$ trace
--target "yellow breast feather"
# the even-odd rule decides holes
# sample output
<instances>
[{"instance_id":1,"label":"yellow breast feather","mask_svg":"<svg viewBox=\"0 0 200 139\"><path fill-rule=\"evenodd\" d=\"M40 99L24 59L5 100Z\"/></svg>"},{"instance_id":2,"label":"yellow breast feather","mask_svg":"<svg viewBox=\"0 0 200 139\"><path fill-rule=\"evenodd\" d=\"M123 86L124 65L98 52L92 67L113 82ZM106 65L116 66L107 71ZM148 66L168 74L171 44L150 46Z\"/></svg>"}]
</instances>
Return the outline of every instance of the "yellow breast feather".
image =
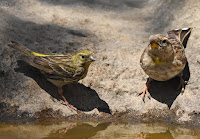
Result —
<instances>
[{"instance_id":1,"label":"yellow breast feather","mask_svg":"<svg viewBox=\"0 0 200 139\"><path fill-rule=\"evenodd\" d=\"M163 64L167 62L164 61L160 61L160 60L157 56L154 62L154 64Z\"/></svg>"}]
</instances>

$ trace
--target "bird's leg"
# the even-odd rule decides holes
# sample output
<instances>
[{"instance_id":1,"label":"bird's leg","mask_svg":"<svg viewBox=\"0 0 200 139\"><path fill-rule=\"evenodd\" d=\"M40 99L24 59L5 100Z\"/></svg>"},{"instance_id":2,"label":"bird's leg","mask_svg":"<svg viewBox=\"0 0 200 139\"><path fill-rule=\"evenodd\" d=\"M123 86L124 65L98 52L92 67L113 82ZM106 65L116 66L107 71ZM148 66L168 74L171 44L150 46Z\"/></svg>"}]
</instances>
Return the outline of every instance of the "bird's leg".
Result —
<instances>
[{"instance_id":1,"label":"bird's leg","mask_svg":"<svg viewBox=\"0 0 200 139\"><path fill-rule=\"evenodd\" d=\"M185 90L185 87L184 89L185 85L186 84L189 82L183 80L185 79L182 78L182 74L180 77L180 83L177 89L180 90L178 89L183 88L181 90L181 94L183 94Z\"/></svg>"},{"instance_id":2,"label":"bird's leg","mask_svg":"<svg viewBox=\"0 0 200 139\"><path fill-rule=\"evenodd\" d=\"M144 100L146 95L148 95L149 100L151 97L151 96L148 90L150 85L150 83L152 80L150 77L149 80L147 83L145 88L142 92L138 93L138 96L142 94L143 94L143 97L142 98L145 103L145 101Z\"/></svg>"},{"instance_id":3,"label":"bird's leg","mask_svg":"<svg viewBox=\"0 0 200 139\"><path fill-rule=\"evenodd\" d=\"M62 97L64 101L64 105L65 104L70 108L76 111L78 110L75 108L71 105L70 105L63 94L63 92L62 87L57 89L59 90L58 91L59 93Z\"/></svg>"}]
</instances>

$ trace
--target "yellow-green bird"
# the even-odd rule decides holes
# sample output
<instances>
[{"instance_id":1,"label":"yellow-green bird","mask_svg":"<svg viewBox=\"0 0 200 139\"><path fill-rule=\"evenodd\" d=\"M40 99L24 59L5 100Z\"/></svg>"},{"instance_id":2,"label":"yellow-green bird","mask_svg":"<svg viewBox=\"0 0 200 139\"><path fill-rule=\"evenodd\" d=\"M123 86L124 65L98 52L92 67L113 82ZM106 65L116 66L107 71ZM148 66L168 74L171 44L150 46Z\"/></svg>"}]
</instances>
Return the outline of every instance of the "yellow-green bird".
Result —
<instances>
[{"instance_id":1,"label":"yellow-green bird","mask_svg":"<svg viewBox=\"0 0 200 139\"><path fill-rule=\"evenodd\" d=\"M58 91L59 93L62 97L68 107L74 110L78 110L75 108L67 102L66 98L64 97L62 88L64 85L73 83L78 81L86 77L90 64L94 61L93 53L91 51L87 50L83 50L72 55L70 54L65 55L61 54L50 55L42 54L34 52L22 45L14 41L11 41L11 43L7 45L19 51L25 55L22 59L24 61L34 67L40 70L42 74L44 74L48 81L49 81L53 84L58 87Z\"/></svg>"}]
</instances>

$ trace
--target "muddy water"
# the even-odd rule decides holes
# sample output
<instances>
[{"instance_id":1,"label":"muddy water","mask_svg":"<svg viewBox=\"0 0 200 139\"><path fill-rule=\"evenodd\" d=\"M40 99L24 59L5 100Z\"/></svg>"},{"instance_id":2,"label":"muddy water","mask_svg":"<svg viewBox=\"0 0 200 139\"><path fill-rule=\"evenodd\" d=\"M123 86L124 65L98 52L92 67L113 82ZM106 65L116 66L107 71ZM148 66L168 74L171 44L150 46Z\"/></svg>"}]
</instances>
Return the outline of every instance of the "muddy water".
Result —
<instances>
[{"instance_id":1,"label":"muddy water","mask_svg":"<svg viewBox=\"0 0 200 139\"><path fill-rule=\"evenodd\" d=\"M68 123L64 122L51 124L47 122L43 123L30 124L24 125L16 125L0 124L0 139L38 139L42 138L47 139L52 138L56 138L79 139L86 139L88 138L93 139L98 138L105 139L103 138L109 139L122 138L127 139L125 138L144 139L163 139L161 138L168 139L185 139L183 138L192 139L196 139L200 138L200 133L197 129L185 128L177 126L168 125L153 123L155 124L139 123L141 124L119 123L92 123L88 122L82 123Z\"/></svg>"}]
</instances>

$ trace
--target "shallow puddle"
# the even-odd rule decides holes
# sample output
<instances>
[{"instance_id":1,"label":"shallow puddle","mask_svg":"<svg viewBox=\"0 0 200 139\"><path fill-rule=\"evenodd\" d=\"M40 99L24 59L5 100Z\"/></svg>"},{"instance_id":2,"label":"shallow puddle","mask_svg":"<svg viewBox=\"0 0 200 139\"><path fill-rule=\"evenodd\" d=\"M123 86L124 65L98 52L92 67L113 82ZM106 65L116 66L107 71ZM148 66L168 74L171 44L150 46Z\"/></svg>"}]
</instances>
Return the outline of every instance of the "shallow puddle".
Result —
<instances>
[{"instance_id":1,"label":"shallow puddle","mask_svg":"<svg viewBox=\"0 0 200 139\"><path fill-rule=\"evenodd\" d=\"M23 125L14 125L0 124L0 139L38 139L42 138L47 139L56 138L79 139L93 139L98 138L105 139L117 139L115 138L125 139L129 138L134 139L191 139L196 139L200 138L200 133L197 129L185 128L177 126L168 125L155 123L151 124L143 123L94 123L87 122L83 123L72 123L66 122L50 124L49 122L42 123Z\"/></svg>"}]
</instances>

